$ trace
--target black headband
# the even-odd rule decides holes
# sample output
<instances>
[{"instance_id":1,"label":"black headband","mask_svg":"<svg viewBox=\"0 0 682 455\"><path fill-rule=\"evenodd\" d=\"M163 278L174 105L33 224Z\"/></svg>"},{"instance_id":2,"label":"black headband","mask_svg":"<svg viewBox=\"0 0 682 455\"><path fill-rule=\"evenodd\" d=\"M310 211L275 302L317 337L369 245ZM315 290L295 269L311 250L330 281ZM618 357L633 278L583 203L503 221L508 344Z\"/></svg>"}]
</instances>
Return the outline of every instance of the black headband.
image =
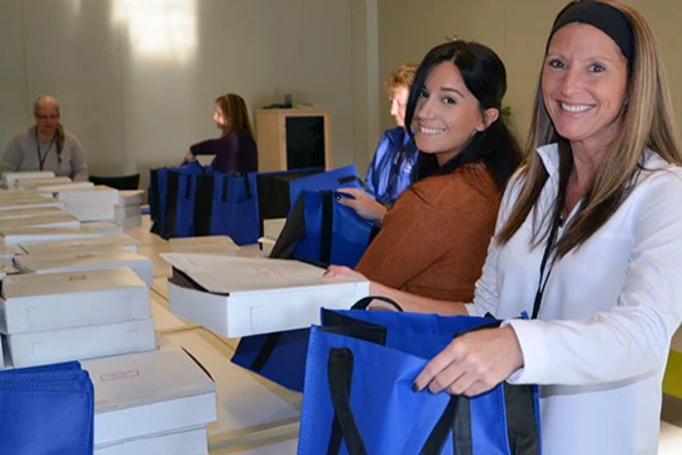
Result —
<instances>
[{"instance_id":1,"label":"black headband","mask_svg":"<svg viewBox=\"0 0 682 455\"><path fill-rule=\"evenodd\" d=\"M631 70L634 54L634 38L632 28L628 19L624 13L618 9L608 4L602 2L591 0L586 0L569 6L555 21L547 43L548 48L552 37L560 28L570 23L577 22L588 24L597 28L612 38L619 47L621 51L628 61L628 66Z\"/></svg>"}]
</instances>

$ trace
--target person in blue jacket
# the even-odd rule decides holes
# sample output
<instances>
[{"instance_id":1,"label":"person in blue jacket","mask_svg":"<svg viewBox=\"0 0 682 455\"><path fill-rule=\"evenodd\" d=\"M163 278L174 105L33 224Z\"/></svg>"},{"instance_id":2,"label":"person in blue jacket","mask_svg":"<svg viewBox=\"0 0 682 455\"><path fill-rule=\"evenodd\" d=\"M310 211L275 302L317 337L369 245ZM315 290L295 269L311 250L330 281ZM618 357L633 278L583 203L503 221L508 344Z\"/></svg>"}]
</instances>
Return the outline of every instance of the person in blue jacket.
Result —
<instances>
[{"instance_id":1,"label":"person in blue jacket","mask_svg":"<svg viewBox=\"0 0 682 455\"><path fill-rule=\"evenodd\" d=\"M397 198L412 182L411 174L418 155L418 151L405 130L405 111L410 88L414 79L416 65L410 64L404 64L393 70L386 82L385 87L391 104L390 113L395 120L397 126L384 132L380 140L368 170L366 181L369 191L376 196L377 201L391 207Z\"/></svg>"}]
</instances>

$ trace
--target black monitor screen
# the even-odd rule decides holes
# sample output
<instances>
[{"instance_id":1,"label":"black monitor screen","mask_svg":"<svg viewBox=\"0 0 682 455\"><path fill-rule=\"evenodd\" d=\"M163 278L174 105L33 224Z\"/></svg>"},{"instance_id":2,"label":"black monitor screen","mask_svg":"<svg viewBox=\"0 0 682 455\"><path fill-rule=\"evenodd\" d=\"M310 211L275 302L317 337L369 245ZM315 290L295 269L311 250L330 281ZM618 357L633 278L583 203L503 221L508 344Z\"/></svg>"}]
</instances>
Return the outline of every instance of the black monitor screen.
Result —
<instances>
[{"instance_id":1,"label":"black monitor screen","mask_svg":"<svg viewBox=\"0 0 682 455\"><path fill-rule=\"evenodd\" d=\"M302 117L286 117L286 133L287 169L297 169L315 167L325 167L325 151L324 120L324 116L306 116Z\"/></svg>"}]
</instances>

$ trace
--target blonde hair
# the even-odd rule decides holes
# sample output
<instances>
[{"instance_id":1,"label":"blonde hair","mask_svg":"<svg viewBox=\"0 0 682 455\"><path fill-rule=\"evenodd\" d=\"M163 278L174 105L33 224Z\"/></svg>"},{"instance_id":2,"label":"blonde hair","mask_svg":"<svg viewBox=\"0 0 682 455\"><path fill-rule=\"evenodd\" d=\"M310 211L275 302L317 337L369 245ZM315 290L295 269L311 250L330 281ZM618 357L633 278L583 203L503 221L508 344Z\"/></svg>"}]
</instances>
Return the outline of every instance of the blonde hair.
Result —
<instances>
[{"instance_id":1,"label":"blonde hair","mask_svg":"<svg viewBox=\"0 0 682 455\"><path fill-rule=\"evenodd\" d=\"M643 16L635 9L614 0L598 0L621 11L627 18L633 31L634 55L631 72L629 76L626 103L621 114L622 121L620 130L596 174L592 187L588 190L580 209L556 245L557 259L579 247L610 219L628 195L628 188L641 168L640 159L647 146L666 161L678 165L682 165L682 154L664 69L660 56L658 40ZM508 242L519 229L531 212L537 210L537 203L543 187L548 178L548 173L535 149L543 145L558 142L560 160L560 192L557 201L562 201L571 167L572 157L569 142L558 135L545 108L540 83L538 83L531 128L526 153L526 158L519 175L524 181L518 199L509 217L495 239L501 244ZM536 245L549 235L549 225L542 236L539 231L543 223L536 223L533 228L533 240ZM556 212L542 214L544 220ZM578 1L572 1L560 14Z\"/></svg>"},{"instance_id":2,"label":"blonde hair","mask_svg":"<svg viewBox=\"0 0 682 455\"><path fill-rule=\"evenodd\" d=\"M407 64L402 64L393 70L385 82L384 87L385 91L389 93L394 90L403 87L410 89L414 81L415 74L417 69L417 65L409 63Z\"/></svg>"},{"instance_id":3,"label":"blonde hair","mask_svg":"<svg viewBox=\"0 0 682 455\"><path fill-rule=\"evenodd\" d=\"M243 98L236 94L232 93L228 93L217 98L215 101L220 107L224 116L230 120L222 126L223 133L223 137L233 131L237 132L242 131L246 132L253 138L255 138L249 117L247 108Z\"/></svg>"}]
</instances>

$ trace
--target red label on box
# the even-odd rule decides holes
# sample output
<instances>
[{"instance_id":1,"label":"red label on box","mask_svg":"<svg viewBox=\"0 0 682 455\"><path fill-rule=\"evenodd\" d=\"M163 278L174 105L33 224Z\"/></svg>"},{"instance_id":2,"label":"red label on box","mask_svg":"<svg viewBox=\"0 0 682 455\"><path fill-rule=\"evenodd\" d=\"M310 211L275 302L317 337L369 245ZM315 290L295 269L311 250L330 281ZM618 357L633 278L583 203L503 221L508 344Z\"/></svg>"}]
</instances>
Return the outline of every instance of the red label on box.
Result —
<instances>
[{"instance_id":1,"label":"red label on box","mask_svg":"<svg viewBox=\"0 0 682 455\"><path fill-rule=\"evenodd\" d=\"M139 370L129 370L113 373L101 375L100 377L103 382L123 379L127 379L140 376Z\"/></svg>"}]
</instances>

